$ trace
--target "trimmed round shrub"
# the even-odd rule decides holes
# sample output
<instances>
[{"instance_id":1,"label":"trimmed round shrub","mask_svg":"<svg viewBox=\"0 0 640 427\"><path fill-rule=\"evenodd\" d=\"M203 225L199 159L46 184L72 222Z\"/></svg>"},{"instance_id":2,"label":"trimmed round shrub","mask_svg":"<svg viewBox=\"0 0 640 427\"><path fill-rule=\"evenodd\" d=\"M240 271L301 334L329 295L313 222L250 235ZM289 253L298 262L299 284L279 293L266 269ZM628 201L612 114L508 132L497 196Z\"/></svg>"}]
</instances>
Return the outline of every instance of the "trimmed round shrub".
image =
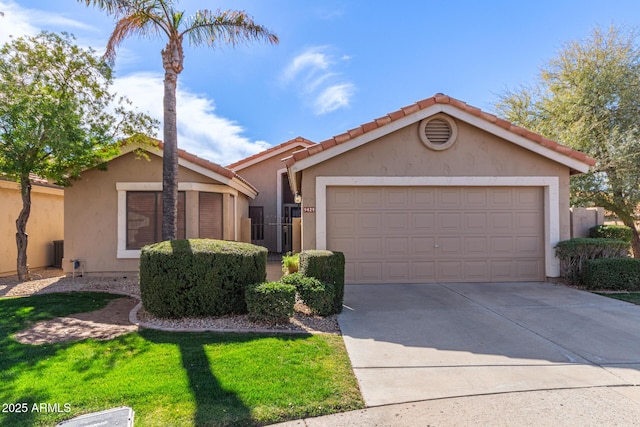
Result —
<instances>
[{"instance_id":1,"label":"trimmed round shrub","mask_svg":"<svg viewBox=\"0 0 640 427\"><path fill-rule=\"evenodd\" d=\"M325 250L308 250L300 253L299 266L299 272L308 277L314 277L325 283L329 283L333 285L335 289L335 295L332 310L332 314L336 314L341 313L344 295L345 258L343 252L336 252Z\"/></svg>"},{"instance_id":2,"label":"trimmed round shrub","mask_svg":"<svg viewBox=\"0 0 640 427\"><path fill-rule=\"evenodd\" d=\"M191 239L161 242L143 247L141 251L140 264L140 286L142 303L145 309L156 316L168 318L214 316L246 313L245 290L248 284L265 281L266 275L267 249L256 245L229 241L206 239Z\"/></svg>"},{"instance_id":3,"label":"trimmed round shrub","mask_svg":"<svg viewBox=\"0 0 640 427\"><path fill-rule=\"evenodd\" d=\"M294 286L290 284L278 282L266 282L264 283L258 283L247 286L245 296L249 317L253 321L262 322L270 324L287 323L294 312L295 296L296 290Z\"/></svg>"},{"instance_id":4,"label":"trimmed round shrub","mask_svg":"<svg viewBox=\"0 0 640 427\"><path fill-rule=\"evenodd\" d=\"M625 241L630 243L632 239L632 231L629 227L622 225L599 225L589 229L589 237L594 238L602 238Z\"/></svg>"},{"instance_id":5,"label":"trimmed round shrub","mask_svg":"<svg viewBox=\"0 0 640 427\"><path fill-rule=\"evenodd\" d=\"M322 316L326 316L333 313L333 307L335 299L335 286L330 283L324 283L313 277L306 277L299 273L295 273L284 276L280 282L291 284L295 287L301 299L313 313Z\"/></svg>"}]
</instances>

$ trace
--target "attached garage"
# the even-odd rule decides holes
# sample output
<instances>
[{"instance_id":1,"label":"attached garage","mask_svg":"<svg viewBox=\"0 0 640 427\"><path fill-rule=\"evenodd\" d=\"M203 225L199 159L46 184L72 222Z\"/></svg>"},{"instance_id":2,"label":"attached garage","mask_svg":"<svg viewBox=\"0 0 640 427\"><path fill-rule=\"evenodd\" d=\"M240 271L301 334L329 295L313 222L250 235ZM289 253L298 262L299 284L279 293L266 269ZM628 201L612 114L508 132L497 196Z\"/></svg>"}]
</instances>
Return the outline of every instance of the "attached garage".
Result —
<instances>
[{"instance_id":1,"label":"attached garage","mask_svg":"<svg viewBox=\"0 0 640 427\"><path fill-rule=\"evenodd\" d=\"M391 283L540 281L560 275L554 248L556 243L569 237L569 178L571 174L585 172L594 161L582 154L489 115L443 95L437 95L292 155L287 161L292 190L302 198L303 249L326 249L344 252L346 261L346 283Z\"/></svg>"},{"instance_id":2,"label":"attached garage","mask_svg":"<svg viewBox=\"0 0 640 427\"><path fill-rule=\"evenodd\" d=\"M346 260L346 281L352 283L482 282L526 280L544 280L544 217L542 188L534 187L328 187L327 192L327 247L344 252Z\"/></svg>"}]
</instances>

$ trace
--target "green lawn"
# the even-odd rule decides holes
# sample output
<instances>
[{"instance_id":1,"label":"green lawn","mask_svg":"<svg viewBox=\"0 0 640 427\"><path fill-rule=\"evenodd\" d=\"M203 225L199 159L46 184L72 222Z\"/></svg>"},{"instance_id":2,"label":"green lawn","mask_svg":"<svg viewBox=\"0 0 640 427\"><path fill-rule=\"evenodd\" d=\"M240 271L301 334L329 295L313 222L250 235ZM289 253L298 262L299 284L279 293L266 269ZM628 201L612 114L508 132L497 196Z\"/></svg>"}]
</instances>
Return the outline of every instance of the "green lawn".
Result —
<instances>
[{"instance_id":1,"label":"green lawn","mask_svg":"<svg viewBox=\"0 0 640 427\"><path fill-rule=\"evenodd\" d=\"M147 330L128 334L109 341L86 340L81 342L33 346L21 344L11 338L12 334L37 321L101 308L117 296L93 293L40 295L26 298L0 299L0 404L26 403L29 410L25 413L0 413L0 426L54 425L58 422L81 414L125 405L135 409L135 426L187 426L258 425L361 408L363 404L341 337L337 336L311 336L244 334L172 333ZM34 403L39 408L42 402L63 411L67 403L70 413L49 413L32 411Z\"/></svg>"},{"instance_id":2,"label":"green lawn","mask_svg":"<svg viewBox=\"0 0 640 427\"><path fill-rule=\"evenodd\" d=\"M595 292L599 295L621 300L633 303L637 305L640 305L640 293L605 293Z\"/></svg>"}]
</instances>

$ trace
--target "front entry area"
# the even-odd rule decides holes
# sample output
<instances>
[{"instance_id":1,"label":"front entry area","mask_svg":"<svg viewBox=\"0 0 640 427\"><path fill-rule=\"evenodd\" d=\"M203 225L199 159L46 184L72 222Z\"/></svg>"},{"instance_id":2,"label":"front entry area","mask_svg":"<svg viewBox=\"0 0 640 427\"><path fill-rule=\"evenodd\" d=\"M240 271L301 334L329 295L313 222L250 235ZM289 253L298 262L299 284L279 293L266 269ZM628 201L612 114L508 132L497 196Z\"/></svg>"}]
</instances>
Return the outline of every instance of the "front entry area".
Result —
<instances>
[{"instance_id":1,"label":"front entry area","mask_svg":"<svg viewBox=\"0 0 640 427\"><path fill-rule=\"evenodd\" d=\"M327 188L327 248L344 252L346 260L345 279L346 283L405 283L537 281L545 279L544 224L544 192L542 187L434 187L335 186Z\"/></svg>"}]
</instances>

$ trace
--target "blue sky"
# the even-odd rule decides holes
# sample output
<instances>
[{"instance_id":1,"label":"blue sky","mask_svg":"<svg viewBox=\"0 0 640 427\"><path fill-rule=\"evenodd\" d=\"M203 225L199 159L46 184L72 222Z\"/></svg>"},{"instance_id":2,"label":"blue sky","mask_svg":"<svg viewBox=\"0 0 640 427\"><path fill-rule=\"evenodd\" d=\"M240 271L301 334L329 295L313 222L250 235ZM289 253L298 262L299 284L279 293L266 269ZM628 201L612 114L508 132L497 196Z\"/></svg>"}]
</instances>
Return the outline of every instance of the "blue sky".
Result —
<instances>
[{"instance_id":1,"label":"blue sky","mask_svg":"<svg viewBox=\"0 0 640 427\"><path fill-rule=\"evenodd\" d=\"M386 2L375 0L230 0L226 1L182 0L177 5L189 14L200 8L244 10L279 36L280 44L275 46L262 43L217 49L185 47L185 68L179 78L178 110L179 146L195 154L224 165L298 136L318 142L439 92L444 93L491 112L499 94L507 89L534 82L539 68L556 54L564 43L585 38L594 27L614 25L632 28L639 22L640 4L637 0L617 0L606 2L591 0L486 1L458 0L441 1L413 0ZM74 0L0 0L0 44L9 41L9 35L35 34L41 29L72 32L79 44L103 51L114 21L98 9L89 8ZM162 69L160 53L164 41L132 38L122 44L115 63L117 92L128 96L139 109L162 120Z\"/></svg>"}]
</instances>

